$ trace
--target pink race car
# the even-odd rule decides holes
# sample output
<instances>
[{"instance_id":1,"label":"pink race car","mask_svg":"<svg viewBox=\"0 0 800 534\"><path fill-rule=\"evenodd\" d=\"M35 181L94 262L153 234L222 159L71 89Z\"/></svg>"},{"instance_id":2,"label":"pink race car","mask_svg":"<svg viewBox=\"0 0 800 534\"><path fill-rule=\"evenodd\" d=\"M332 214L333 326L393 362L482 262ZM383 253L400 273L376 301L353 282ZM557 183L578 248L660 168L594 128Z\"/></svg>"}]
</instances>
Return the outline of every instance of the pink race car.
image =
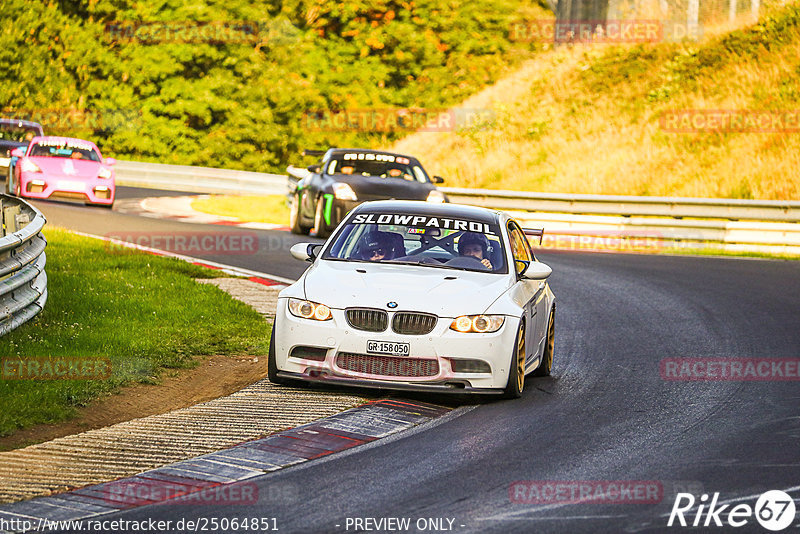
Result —
<instances>
[{"instance_id":1,"label":"pink race car","mask_svg":"<svg viewBox=\"0 0 800 534\"><path fill-rule=\"evenodd\" d=\"M112 166L117 162L112 158L103 159L97 146L89 141L72 138L49 136L39 136L32 138L26 150L21 148L13 150L11 155L17 158L13 165L13 174L9 172L9 178L13 177L13 182L9 183L8 189L18 196L26 198L45 199L52 197L70 198L82 200L86 203L111 208L115 197L115 176Z\"/></svg>"}]
</instances>

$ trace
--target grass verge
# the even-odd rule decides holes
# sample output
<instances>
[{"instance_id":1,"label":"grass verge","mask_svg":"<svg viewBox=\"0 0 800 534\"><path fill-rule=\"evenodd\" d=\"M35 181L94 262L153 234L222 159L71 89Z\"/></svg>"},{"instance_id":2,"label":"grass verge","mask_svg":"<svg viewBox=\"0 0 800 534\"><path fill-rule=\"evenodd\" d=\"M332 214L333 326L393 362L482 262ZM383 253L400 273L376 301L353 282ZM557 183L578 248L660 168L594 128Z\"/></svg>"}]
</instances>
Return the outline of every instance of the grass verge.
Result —
<instances>
[{"instance_id":1,"label":"grass verge","mask_svg":"<svg viewBox=\"0 0 800 534\"><path fill-rule=\"evenodd\" d=\"M287 205L285 196L279 195L262 196L214 195L207 198L200 198L192 202L192 208L196 210L207 214L237 218L240 222L257 222L273 224L288 225L289 217L289 209Z\"/></svg>"},{"instance_id":2,"label":"grass verge","mask_svg":"<svg viewBox=\"0 0 800 534\"><path fill-rule=\"evenodd\" d=\"M212 286L195 283L194 278L218 277L214 271L177 260L149 255L131 249L112 248L102 241L81 237L60 229L48 228L47 267L49 299L42 313L30 322L5 336L0 347L0 358L7 360L41 357L80 359L107 358L112 366L110 378L94 380L0 380L0 437L40 423L56 423L70 418L78 407L123 385L136 382L154 383L164 368L187 368L195 366L200 357L213 354L248 355L266 355L269 338L268 326L257 312Z\"/></svg>"}]
</instances>

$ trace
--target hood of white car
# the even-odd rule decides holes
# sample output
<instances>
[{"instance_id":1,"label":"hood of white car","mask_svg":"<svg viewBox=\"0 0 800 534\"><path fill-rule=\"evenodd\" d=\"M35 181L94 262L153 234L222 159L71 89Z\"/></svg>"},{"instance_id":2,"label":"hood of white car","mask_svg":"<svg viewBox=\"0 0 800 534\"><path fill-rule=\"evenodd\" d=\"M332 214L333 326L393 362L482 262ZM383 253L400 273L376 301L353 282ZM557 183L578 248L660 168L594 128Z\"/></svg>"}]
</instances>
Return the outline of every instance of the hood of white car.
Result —
<instances>
[{"instance_id":1,"label":"hood of white car","mask_svg":"<svg viewBox=\"0 0 800 534\"><path fill-rule=\"evenodd\" d=\"M332 308L367 307L389 310L387 303L396 302L398 311L418 311L431 313L444 317L456 317L461 315L482 313L511 286L511 277L507 275L445 269L431 267L353 262L317 261L306 273L304 283L306 299L327 305Z\"/></svg>"}]
</instances>

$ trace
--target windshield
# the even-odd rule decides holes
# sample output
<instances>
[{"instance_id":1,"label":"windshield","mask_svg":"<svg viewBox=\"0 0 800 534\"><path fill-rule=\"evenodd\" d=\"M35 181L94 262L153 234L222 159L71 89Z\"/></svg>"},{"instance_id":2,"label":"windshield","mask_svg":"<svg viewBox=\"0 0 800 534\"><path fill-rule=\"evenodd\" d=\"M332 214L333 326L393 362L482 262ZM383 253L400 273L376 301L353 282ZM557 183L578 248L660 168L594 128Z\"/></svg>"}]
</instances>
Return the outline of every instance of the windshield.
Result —
<instances>
[{"instance_id":1,"label":"windshield","mask_svg":"<svg viewBox=\"0 0 800 534\"><path fill-rule=\"evenodd\" d=\"M421 167L413 162L408 158L391 154L359 153L343 153L332 156L327 163L326 174L333 175L355 175L388 178L397 178L424 183L430 182L429 178Z\"/></svg>"},{"instance_id":2,"label":"windshield","mask_svg":"<svg viewBox=\"0 0 800 534\"><path fill-rule=\"evenodd\" d=\"M101 161L100 157L96 150L89 144L75 141L70 141L66 142L38 142L31 147L29 157L49 157L66 158L99 162Z\"/></svg>"},{"instance_id":3,"label":"windshield","mask_svg":"<svg viewBox=\"0 0 800 534\"><path fill-rule=\"evenodd\" d=\"M29 126L17 124L0 123L0 140L19 142L25 143L30 141L34 137L42 134L41 129L34 126Z\"/></svg>"},{"instance_id":4,"label":"windshield","mask_svg":"<svg viewBox=\"0 0 800 534\"><path fill-rule=\"evenodd\" d=\"M430 267L506 274L507 270L503 244L499 226L482 222L416 214L381 214L361 213L352 218L345 226L323 255L323 259L358 262L377 262L391 264L408 264Z\"/></svg>"}]
</instances>

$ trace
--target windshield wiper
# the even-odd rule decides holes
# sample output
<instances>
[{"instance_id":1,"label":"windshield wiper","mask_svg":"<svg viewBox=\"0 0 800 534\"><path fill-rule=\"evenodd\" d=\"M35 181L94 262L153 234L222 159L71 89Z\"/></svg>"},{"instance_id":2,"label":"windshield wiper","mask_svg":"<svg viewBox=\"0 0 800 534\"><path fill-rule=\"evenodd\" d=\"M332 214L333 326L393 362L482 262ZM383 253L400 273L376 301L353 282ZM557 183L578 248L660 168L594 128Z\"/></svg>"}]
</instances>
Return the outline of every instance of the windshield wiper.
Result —
<instances>
[{"instance_id":1,"label":"windshield wiper","mask_svg":"<svg viewBox=\"0 0 800 534\"><path fill-rule=\"evenodd\" d=\"M424 263L420 260L416 261L402 260L404 261L392 260L387 260L380 263L387 263L395 265L429 265Z\"/></svg>"}]
</instances>

